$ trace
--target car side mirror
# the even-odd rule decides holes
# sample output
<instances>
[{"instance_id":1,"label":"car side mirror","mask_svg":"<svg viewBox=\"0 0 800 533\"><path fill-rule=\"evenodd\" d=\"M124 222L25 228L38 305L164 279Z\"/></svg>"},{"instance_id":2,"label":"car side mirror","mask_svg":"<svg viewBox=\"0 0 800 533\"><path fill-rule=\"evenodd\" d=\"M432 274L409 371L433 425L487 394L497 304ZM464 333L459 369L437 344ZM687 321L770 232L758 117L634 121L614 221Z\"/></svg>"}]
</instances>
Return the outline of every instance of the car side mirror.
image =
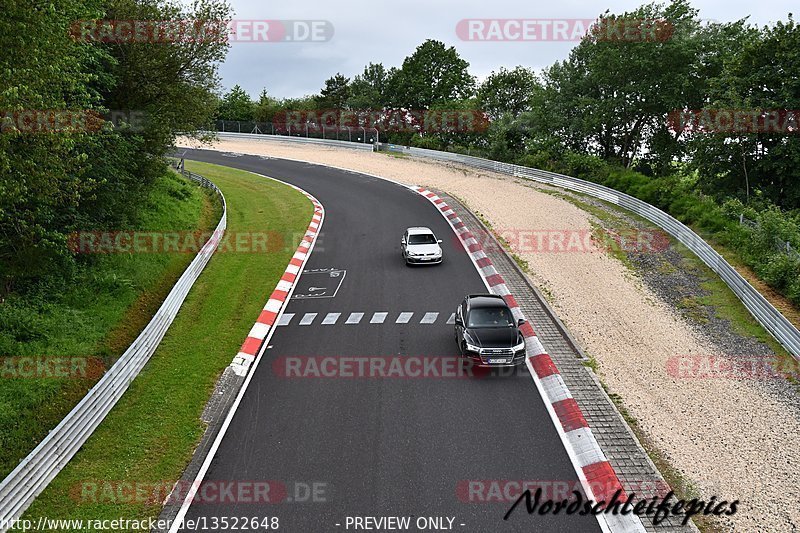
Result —
<instances>
[{"instance_id":1,"label":"car side mirror","mask_svg":"<svg viewBox=\"0 0 800 533\"><path fill-rule=\"evenodd\" d=\"M461 318L457 317L455 317L455 324L458 325L463 325L463 320Z\"/></svg>"},{"instance_id":2,"label":"car side mirror","mask_svg":"<svg viewBox=\"0 0 800 533\"><path fill-rule=\"evenodd\" d=\"M443 242L440 238L437 242L440 244Z\"/></svg>"},{"instance_id":3,"label":"car side mirror","mask_svg":"<svg viewBox=\"0 0 800 533\"><path fill-rule=\"evenodd\" d=\"M521 318L517 321L517 326L519 327L523 325L526 321L525 319Z\"/></svg>"},{"instance_id":4,"label":"car side mirror","mask_svg":"<svg viewBox=\"0 0 800 533\"><path fill-rule=\"evenodd\" d=\"M405 245L405 241L406 243L405 239L401 239L401 246Z\"/></svg>"}]
</instances>

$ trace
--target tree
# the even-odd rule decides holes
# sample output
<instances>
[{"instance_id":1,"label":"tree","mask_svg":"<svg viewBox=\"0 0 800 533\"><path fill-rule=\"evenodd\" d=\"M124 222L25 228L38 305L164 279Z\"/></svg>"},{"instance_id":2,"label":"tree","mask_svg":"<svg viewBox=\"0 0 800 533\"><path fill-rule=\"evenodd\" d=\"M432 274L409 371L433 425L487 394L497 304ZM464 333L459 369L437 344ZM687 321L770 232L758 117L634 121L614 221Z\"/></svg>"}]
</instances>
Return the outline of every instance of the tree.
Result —
<instances>
[{"instance_id":1,"label":"tree","mask_svg":"<svg viewBox=\"0 0 800 533\"><path fill-rule=\"evenodd\" d=\"M381 63L374 64L370 62L364 69L363 73L355 76L350 86L350 96L348 103L348 108L357 110L364 109L383 109L388 103L386 97L386 88L389 77L389 72L385 69Z\"/></svg>"},{"instance_id":2,"label":"tree","mask_svg":"<svg viewBox=\"0 0 800 533\"><path fill-rule=\"evenodd\" d=\"M800 70L800 27L790 15L787 23L779 22L760 31L740 21L720 27L717 42L720 48L727 50L721 70L712 80L707 108L763 111L755 129L741 132L701 133L687 134L691 156L691 167L699 171L702 177L700 185L707 193L736 193L743 199L749 198L752 189L759 189L773 202L785 207L800 207L800 140L797 135L800 116L795 115L794 130L783 130L791 113L783 113L783 119L766 128L766 112L800 109L800 82L796 76L786 74Z\"/></svg>"},{"instance_id":3,"label":"tree","mask_svg":"<svg viewBox=\"0 0 800 533\"><path fill-rule=\"evenodd\" d=\"M325 81L325 86L321 91L317 101L317 105L319 109L344 110L351 93L349 82L350 80L338 72L336 75L330 78Z\"/></svg>"},{"instance_id":4,"label":"tree","mask_svg":"<svg viewBox=\"0 0 800 533\"><path fill-rule=\"evenodd\" d=\"M267 90L264 88L260 94L258 102L255 103L254 117L257 122L272 122L274 115L279 112L281 105L278 100L268 95Z\"/></svg>"},{"instance_id":5,"label":"tree","mask_svg":"<svg viewBox=\"0 0 800 533\"><path fill-rule=\"evenodd\" d=\"M508 70L503 67L497 72L493 71L481 85L477 92L479 107L488 114L493 120L507 113L515 117L521 113L531 109L530 103L535 91L540 90L541 86L532 70L523 66L518 66L512 70Z\"/></svg>"},{"instance_id":6,"label":"tree","mask_svg":"<svg viewBox=\"0 0 800 533\"><path fill-rule=\"evenodd\" d=\"M468 71L469 63L461 58L454 47L447 48L441 41L427 40L405 59L401 68L390 77L387 89L388 105L408 109L429 109L432 105L455 100L460 100L473 97L475 92L475 79Z\"/></svg>"},{"instance_id":7,"label":"tree","mask_svg":"<svg viewBox=\"0 0 800 533\"><path fill-rule=\"evenodd\" d=\"M235 121L253 121L255 117L255 108L256 104L252 101L248 93L237 84L223 97L219 106L217 114L218 118L222 120Z\"/></svg>"},{"instance_id":8,"label":"tree","mask_svg":"<svg viewBox=\"0 0 800 533\"><path fill-rule=\"evenodd\" d=\"M604 13L598 20L597 30L585 37L571 53L568 60L554 65L544 73L546 104L555 131L565 138L566 145L572 149L592 152L607 160L617 162L628 167L651 148L650 141L655 133L666 129L666 115L673 110L683 108L699 94L690 88L694 82L698 51L696 10L690 7L688 0L675 0L668 5L649 4L619 15ZM664 20L672 33L638 41L608 38L608 28L624 28L653 20Z\"/></svg>"},{"instance_id":9,"label":"tree","mask_svg":"<svg viewBox=\"0 0 800 533\"><path fill-rule=\"evenodd\" d=\"M214 90L218 82L217 65L224 57L229 45L221 39L179 40L170 43L136 42L82 42L69 36L74 22L100 19L173 21L190 19L219 26L231 17L227 4L218 0L197 0L189 7L165 0L56 0L35 8L12 1L0 19L0 68L5 74L0 80L0 107L3 111L0 139L0 273L6 293L48 275L69 276L78 262L66 247L66 234L76 230L115 228L133 225L154 181L165 171L164 156L172 145L177 132L191 132L207 128L213 112ZM78 120L65 130L52 124L37 132L19 121L19 111L43 118L71 113Z\"/></svg>"}]
</instances>

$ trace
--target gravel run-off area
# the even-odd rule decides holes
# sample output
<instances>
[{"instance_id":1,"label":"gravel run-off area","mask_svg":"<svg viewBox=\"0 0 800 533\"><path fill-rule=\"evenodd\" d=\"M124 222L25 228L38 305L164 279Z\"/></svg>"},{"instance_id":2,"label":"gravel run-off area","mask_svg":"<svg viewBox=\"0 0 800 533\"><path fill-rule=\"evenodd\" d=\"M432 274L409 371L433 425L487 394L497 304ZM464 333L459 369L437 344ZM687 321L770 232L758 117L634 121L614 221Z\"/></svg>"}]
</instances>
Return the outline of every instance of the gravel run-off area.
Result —
<instances>
[{"instance_id":1,"label":"gravel run-off area","mask_svg":"<svg viewBox=\"0 0 800 533\"><path fill-rule=\"evenodd\" d=\"M740 500L738 514L711 522L713 529L744 531L800 531L800 412L797 389L779 377L758 373L708 375L709 367L700 365L745 358L770 357L771 351L761 342L735 334L725 321L713 318L695 321L679 303L689 295L702 291L691 271L683 271L679 254L669 247L631 254L625 263L599 247L585 245L603 222L546 187L497 174L395 155L266 141L225 139L213 144L216 150L310 161L378 175L408 184L433 187L454 195L483 217L509 242L513 252L529 264L529 275L585 350L596 361L597 373L609 392L616 396L663 458L689 481L703 499ZM205 147L191 140L180 139L179 146ZM550 237L536 238L551 233L566 244L561 247Z\"/></svg>"}]
</instances>

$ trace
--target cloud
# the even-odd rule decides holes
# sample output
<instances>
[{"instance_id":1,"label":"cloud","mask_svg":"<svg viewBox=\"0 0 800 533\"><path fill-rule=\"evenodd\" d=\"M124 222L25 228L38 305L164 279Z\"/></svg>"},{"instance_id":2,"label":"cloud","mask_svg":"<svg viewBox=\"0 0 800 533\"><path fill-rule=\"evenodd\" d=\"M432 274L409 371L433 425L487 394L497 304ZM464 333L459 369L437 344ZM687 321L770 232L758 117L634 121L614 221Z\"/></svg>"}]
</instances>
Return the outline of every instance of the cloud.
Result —
<instances>
[{"instance_id":1,"label":"cloud","mask_svg":"<svg viewBox=\"0 0 800 533\"><path fill-rule=\"evenodd\" d=\"M456 33L456 25L461 19L492 18L557 19L594 18L608 8L612 13L632 10L646 2L622 0L588 6L584 0L565 0L549 3L523 3L516 0L494 0L490 2L441 0L437 1L409 0L400 3L354 0L339 2L308 0L301 2L264 2L260 0L232 0L237 19L271 20L322 20L331 22L334 29L333 39L322 42L235 42L220 70L223 84L227 89L238 83L254 97L264 88L276 97L294 97L318 92L327 78L339 72L351 78L362 71L369 62L381 62L387 67L398 66L427 38L437 39L456 47L462 57L470 63L470 71L481 79L501 66L509 68L519 65L540 69L568 56L575 42L472 42L460 40ZM760 25L786 19L794 3L786 0L756 3L743 0L697 0L693 3L701 18L730 22L751 15L750 22Z\"/></svg>"}]
</instances>

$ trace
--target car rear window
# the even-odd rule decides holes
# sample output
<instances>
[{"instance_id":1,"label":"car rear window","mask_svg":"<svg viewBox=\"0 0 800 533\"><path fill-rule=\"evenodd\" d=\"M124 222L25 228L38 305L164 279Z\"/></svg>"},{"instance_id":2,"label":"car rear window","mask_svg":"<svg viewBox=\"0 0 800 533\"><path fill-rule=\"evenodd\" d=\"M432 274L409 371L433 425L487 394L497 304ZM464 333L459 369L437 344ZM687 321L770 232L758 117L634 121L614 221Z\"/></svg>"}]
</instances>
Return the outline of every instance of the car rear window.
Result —
<instances>
[{"instance_id":1,"label":"car rear window","mask_svg":"<svg viewBox=\"0 0 800 533\"><path fill-rule=\"evenodd\" d=\"M470 310L468 321L468 327L472 328L489 327L505 327L514 325L513 317L510 311L507 307L481 307Z\"/></svg>"},{"instance_id":2,"label":"car rear window","mask_svg":"<svg viewBox=\"0 0 800 533\"><path fill-rule=\"evenodd\" d=\"M408 244L436 244L437 240L433 234L415 234L409 236Z\"/></svg>"}]
</instances>

